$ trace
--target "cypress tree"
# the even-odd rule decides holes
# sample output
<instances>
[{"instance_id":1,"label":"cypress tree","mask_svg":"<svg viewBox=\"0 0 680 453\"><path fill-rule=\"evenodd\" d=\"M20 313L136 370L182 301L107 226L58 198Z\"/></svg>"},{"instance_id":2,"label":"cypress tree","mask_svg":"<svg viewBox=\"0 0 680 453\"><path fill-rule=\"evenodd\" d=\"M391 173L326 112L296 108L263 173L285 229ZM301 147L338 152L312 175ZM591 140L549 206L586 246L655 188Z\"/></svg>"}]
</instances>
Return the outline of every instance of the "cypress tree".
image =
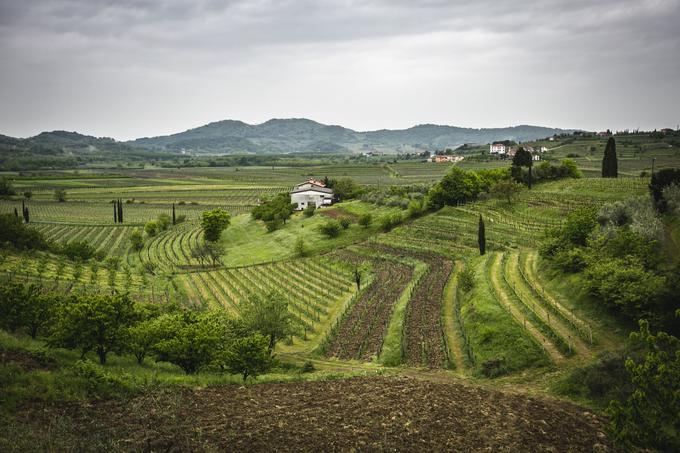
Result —
<instances>
[{"instance_id":1,"label":"cypress tree","mask_svg":"<svg viewBox=\"0 0 680 453\"><path fill-rule=\"evenodd\" d=\"M175 205L173 202L172 207L172 224L175 225L176 225L176 216L175 209Z\"/></svg>"},{"instance_id":2,"label":"cypress tree","mask_svg":"<svg viewBox=\"0 0 680 453\"><path fill-rule=\"evenodd\" d=\"M114 199L113 207L114 221L114 223L118 223L117 212L117 203Z\"/></svg>"},{"instance_id":3,"label":"cypress tree","mask_svg":"<svg viewBox=\"0 0 680 453\"><path fill-rule=\"evenodd\" d=\"M27 224L30 223L30 216L29 209L27 206L25 209L25 221Z\"/></svg>"},{"instance_id":4,"label":"cypress tree","mask_svg":"<svg viewBox=\"0 0 680 453\"><path fill-rule=\"evenodd\" d=\"M604 156L602 162L602 178L618 178L618 165L616 151L616 145L614 137L610 137L607 142L604 153Z\"/></svg>"},{"instance_id":5,"label":"cypress tree","mask_svg":"<svg viewBox=\"0 0 680 453\"><path fill-rule=\"evenodd\" d=\"M19 217L17 208L15 206L14 211L15 216L18 220Z\"/></svg>"},{"instance_id":6,"label":"cypress tree","mask_svg":"<svg viewBox=\"0 0 680 453\"><path fill-rule=\"evenodd\" d=\"M483 219L481 215L481 213L479 217L478 239L478 243L479 247L480 255L484 255L485 253L486 246L485 237L485 227Z\"/></svg>"},{"instance_id":7,"label":"cypress tree","mask_svg":"<svg viewBox=\"0 0 680 453\"><path fill-rule=\"evenodd\" d=\"M118 201L118 219L119 223L123 223L123 208L122 201L120 198Z\"/></svg>"}]
</instances>

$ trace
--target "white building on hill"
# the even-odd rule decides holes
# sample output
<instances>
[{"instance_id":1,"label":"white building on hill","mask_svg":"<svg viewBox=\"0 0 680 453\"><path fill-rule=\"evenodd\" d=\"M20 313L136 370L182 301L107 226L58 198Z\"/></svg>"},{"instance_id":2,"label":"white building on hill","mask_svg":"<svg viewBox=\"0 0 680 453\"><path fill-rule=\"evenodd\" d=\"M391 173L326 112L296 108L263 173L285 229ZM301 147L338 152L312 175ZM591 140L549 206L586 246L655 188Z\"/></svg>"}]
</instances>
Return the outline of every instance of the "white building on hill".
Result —
<instances>
[{"instance_id":1,"label":"white building on hill","mask_svg":"<svg viewBox=\"0 0 680 453\"><path fill-rule=\"evenodd\" d=\"M498 143L494 143L490 145L490 154L495 154L504 155L506 152L506 148L504 144Z\"/></svg>"},{"instance_id":2,"label":"white building on hill","mask_svg":"<svg viewBox=\"0 0 680 453\"><path fill-rule=\"evenodd\" d=\"M331 205L333 201L334 195L333 190L329 188L326 188L324 183L313 179L310 179L300 184L296 185L290 193L291 202L297 205L296 210L303 210L312 204L317 208Z\"/></svg>"}]
</instances>

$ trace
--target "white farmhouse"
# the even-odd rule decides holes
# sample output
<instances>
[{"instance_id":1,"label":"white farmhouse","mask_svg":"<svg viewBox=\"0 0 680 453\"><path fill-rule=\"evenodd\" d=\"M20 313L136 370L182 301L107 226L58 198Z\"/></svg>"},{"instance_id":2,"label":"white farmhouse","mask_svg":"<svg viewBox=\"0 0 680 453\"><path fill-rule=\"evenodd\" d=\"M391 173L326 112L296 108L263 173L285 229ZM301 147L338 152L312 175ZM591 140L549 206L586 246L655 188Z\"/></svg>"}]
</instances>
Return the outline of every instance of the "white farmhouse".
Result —
<instances>
[{"instance_id":1,"label":"white farmhouse","mask_svg":"<svg viewBox=\"0 0 680 453\"><path fill-rule=\"evenodd\" d=\"M291 203L296 204L297 205L296 210L303 210L312 204L317 208L331 205L334 197L333 189L327 188L323 182L311 179L300 184L296 185L290 193Z\"/></svg>"},{"instance_id":2,"label":"white farmhouse","mask_svg":"<svg viewBox=\"0 0 680 453\"><path fill-rule=\"evenodd\" d=\"M490 145L490 154L495 154L504 155L506 152L506 148L504 144L500 143L494 143Z\"/></svg>"}]
</instances>

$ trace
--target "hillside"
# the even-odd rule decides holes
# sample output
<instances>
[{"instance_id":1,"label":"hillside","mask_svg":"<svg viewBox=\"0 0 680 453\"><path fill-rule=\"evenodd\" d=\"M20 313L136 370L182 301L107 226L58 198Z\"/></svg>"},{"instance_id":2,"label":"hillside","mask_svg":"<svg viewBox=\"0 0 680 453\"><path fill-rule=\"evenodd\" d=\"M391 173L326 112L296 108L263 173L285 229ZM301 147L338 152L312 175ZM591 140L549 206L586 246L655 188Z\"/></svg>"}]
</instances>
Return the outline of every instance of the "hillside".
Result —
<instances>
[{"instance_id":1,"label":"hillside","mask_svg":"<svg viewBox=\"0 0 680 453\"><path fill-rule=\"evenodd\" d=\"M239 153L246 152L269 153L320 152L355 152L359 151L404 152L457 146L464 143L486 143L496 140L508 139L522 141L542 138L569 131L551 128L524 125L504 128L486 129L477 129L431 124L419 125L403 130L384 130L361 132L335 125L326 125L307 119L272 119L264 123L253 125L231 120L220 121L172 135L138 139L130 143L136 146L169 151L185 150L194 152L217 153Z\"/></svg>"}]
</instances>

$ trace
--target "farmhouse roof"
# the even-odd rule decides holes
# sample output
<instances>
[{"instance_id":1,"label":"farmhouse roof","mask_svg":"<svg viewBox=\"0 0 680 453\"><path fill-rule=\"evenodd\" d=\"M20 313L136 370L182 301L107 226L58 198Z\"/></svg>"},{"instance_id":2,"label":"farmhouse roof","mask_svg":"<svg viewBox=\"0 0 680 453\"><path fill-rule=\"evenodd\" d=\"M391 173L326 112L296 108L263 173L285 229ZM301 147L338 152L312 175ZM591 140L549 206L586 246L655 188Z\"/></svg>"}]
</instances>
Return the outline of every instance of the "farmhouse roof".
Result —
<instances>
[{"instance_id":1,"label":"farmhouse roof","mask_svg":"<svg viewBox=\"0 0 680 453\"><path fill-rule=\"evenodd\" d=\"M300 193L310 191L324 193L329 194L333 194L333 190L328 188L322 187L312 187L308 188L297 188L293 190L290 192L291 194L296 193Z\"/></svg>"}]
</instances>

